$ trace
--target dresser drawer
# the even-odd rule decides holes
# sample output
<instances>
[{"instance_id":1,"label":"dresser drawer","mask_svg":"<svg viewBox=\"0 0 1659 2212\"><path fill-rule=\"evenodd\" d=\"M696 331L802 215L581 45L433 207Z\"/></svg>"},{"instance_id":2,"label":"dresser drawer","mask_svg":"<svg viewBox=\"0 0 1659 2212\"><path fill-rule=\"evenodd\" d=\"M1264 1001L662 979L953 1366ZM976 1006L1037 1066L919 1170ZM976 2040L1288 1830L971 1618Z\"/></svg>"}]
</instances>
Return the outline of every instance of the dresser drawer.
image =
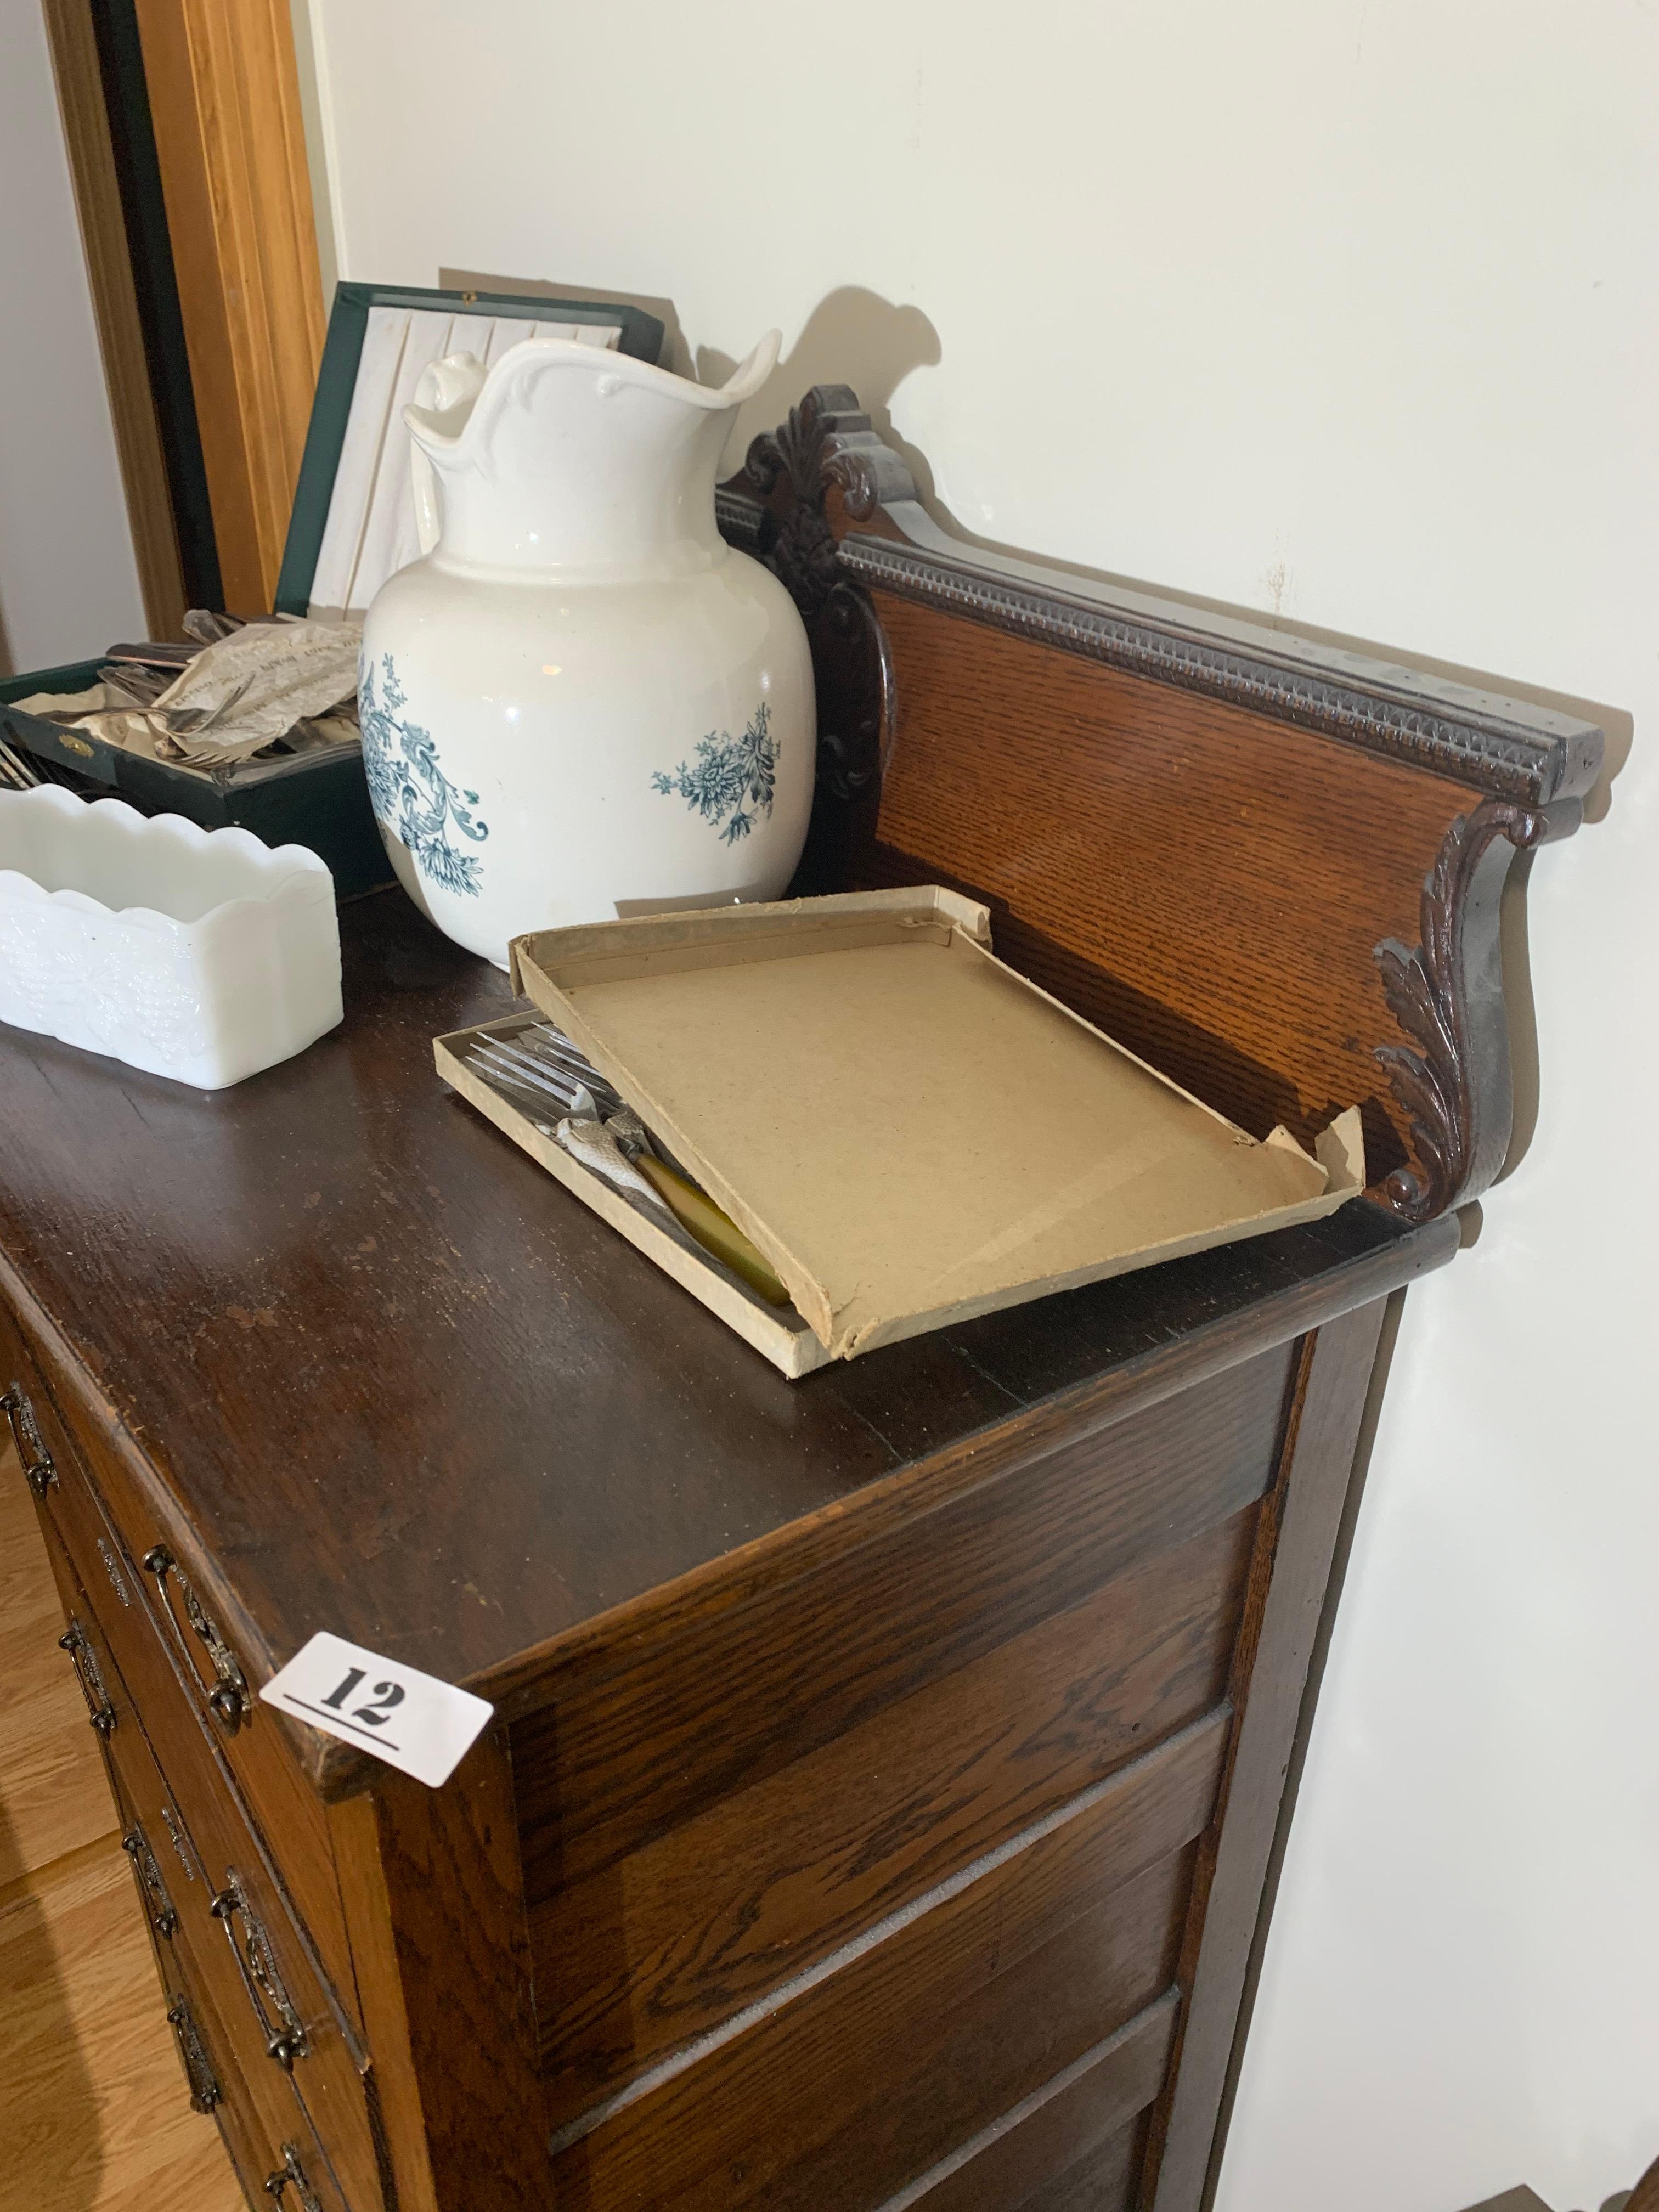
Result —
<instances>
[{"instance_id":1,"label":"dresser drawer","mask_svg":"<svg viewBox=\"0 0 1659 2212\"><path fill-rule=\"evenodd\" d=\"M192 1985L207 1994L218 2021L220 2049L236 2064L271 2142L293 2136L325 2212L374 2212L382 2198L371 2118L372 2083L361 2071L258 1849L220 1776L210 1748L188 1711L168 1712L161 1682L130 1684L108 1632L112 1599L87 1591L49 1526L46 1544L70 1625L65 1638L128 1820L135 1878L162 1957L179 1950L193 1966ZM127 1648L154 1671L161 1658L151 1638L126 1638ZM173 1723L151 1736L148 1725L158 1711Z\"/></svg>"},{"instance_id":2,"label":"dresser drawer","mask_svg":"<svg viewBox=\"0 0 1659 2212\"><path fill-rule=\"evenodd\" d=\"M561 2128L824 1960L1124 1765L1220 1707L1242 1613L1261 1495L1271 1475L1289 1373L1286 1351L1271 1352L1150 1416L1121 1423L851 1557L839 1577L822 1573L737 1607L670 1656L514 1724L513 1757L550 2118ZM895 1589L908 1591L903 1637L883 1633ZM627 1802L614 1785L619 1770L637 1785Z\"/></svg>"},{"instance_id":3,"label":"dresser drawer","mask_svg":"<svg viewBox=\"0 0 1659 2212\"><path fill-rule=\"evenodd\" d=\"M211 2069L222 2094L233 2099L254 2140L254 2178L261 2191L289 2147L322 2212L352 2212L305 2107L286 2074L273 2065L247 2004L234 1960L220 1943L219 1927L191 1842L168 1846L182 1824L131 1706L125 1686L111 1661L106 1662L106 1688L118 1720L104 1743L121 1832L164 1984L188 1991L196 2027L212 2053Z\"/></svg>"},{"instance_id":4,"label":"dresser drawer","mask_svg":"<svg viewBox=\"0 0 1659 2212\"><path fill-rule=\"evenodd\" d=\"M268 2168L263 2131L240 2080L222 2061L216 2022L205 2002L191 1987L179 1956L157 1954L161 1984L158 1996L174 2039L182 2072L179 2094L216 2124L248 2206L262 2204L262 2185Z\"/></svg>"},{"instance_id":5,"label":"dresser drawer","mask_svg":"<svg viewBox=\"0 0 1659 2212\"><path fill-rule=\"evenodd\" d=\"M247 2081L231 2057L222 2020L178 1943L158 1940L152 1926L152 1940L161 1985L160 1998L179 2056L183 2077L180 2093L216 2124L250 2212L339 2212L340 2200L325 2172L319 2152L301 2116L272 2130L252 2094ZM115 1800L125 1822L131 1817L118 1782Z\"/></svg>"},{"instance_id":6,"label":"dresser drawer","mask_svg":"<svg viewBox=\"0 0 1659 2212\"><path fill-rule=\"evenodd\" d=\"M1150 2063L1127 2095L1126 2123L1157 2095L1169 2042L1175 1975L1199 1838L1211 1816L1226 1736L1225 1717L1212 1716L1118 1772L1009 1856L992 1852L971 1878L912 1918L903 1916L819 1979L805 1977L775 2004L751 2008L728 2038L680 2054L629 2100L585 2115L555 2141L553 2198L605 2212L876 2212L1098 2063L1114 2043L1140 2047Z\"/></svg>"},{"instance_id":7,"label":"dresser drawer","mask_svg":"<svg viewBox=\"0 0 1659 2212\"><path fill-rule=\"evenodd\" d=\"M108 1446L64 1414L68 1395L55 1385L8 1313L0 1307L0 1391L36 1501L58 1532L85 1588L112 1600L102 1607L112 1643L153 1729L161 1724L147 1702L157 1657L173 1680L167 1701L198 1714L293 1899L334 1998L360 2034L361 2016L324 1808L295 1765L274 1712L258 1703L243 1663L210 1601L204 1602L151 1510ZM155 1656L136 1648L148 1639Z\"/></svg>"}]
</instances>

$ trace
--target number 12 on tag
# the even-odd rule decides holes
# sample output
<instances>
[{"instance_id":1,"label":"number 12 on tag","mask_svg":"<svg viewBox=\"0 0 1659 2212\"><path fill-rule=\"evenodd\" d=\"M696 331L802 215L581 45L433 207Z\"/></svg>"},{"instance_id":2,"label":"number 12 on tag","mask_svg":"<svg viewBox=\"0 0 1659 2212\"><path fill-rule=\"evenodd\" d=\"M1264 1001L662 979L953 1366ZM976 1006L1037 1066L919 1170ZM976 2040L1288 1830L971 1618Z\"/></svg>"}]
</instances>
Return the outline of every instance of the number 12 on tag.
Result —
<instances>
[{"instance_id":1,"label":"number 12 on tag","mask_svg":"<svg viewBox=\"0 0 1659 2212\"><path fill-rule=\"evenodd\" d=\"M297 1719L351 1744L434 1788L445 1782L493 1714L492 1705L436 1678L321 1631L260 1690L260 1698Z\"/></svg>"}]
</instances>

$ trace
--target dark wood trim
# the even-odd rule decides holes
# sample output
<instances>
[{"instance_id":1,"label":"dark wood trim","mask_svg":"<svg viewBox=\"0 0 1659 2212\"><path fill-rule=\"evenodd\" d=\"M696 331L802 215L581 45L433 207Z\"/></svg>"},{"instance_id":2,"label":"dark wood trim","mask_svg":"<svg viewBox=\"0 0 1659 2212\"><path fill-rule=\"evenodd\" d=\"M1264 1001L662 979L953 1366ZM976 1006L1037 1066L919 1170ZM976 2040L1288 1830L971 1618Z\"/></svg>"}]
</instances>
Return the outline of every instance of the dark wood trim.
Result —
<instances>
[{"instance_id":1,"label":"dark wood trim","mask_svg":"<svg viewBox=\"0 0 1659 2212\"><path fill-rule=\"evenodd\" d=\"M44 0L44 15L56 82L145 619L153 637L174 636L188 603L161 430L152 386L92 13L86 0Z\"/></svg>"},{"instance_id":2,"label":"dark wood trim","mask_svg":"<svg viewBox=\"0 0 1659 2212\"><path fill-rule=\"evenodd\" d=\"M1206 694L1521 803L1537 805L1588 792L1600 767L1602 732L1551 714L1560 728L1528 727L1511 714L1471 705L1460 713L1418 702L1428 686L1411 672L1344 653L1349 680L1317 675L1300 659L1295 637L1264 629L1253 635L1243 623L1200 626L1180 604L1148 600L1144 616L1071 577L1026 583L1019 564L976 551L972 560L851 533L839 546L842 571L854 580L977 618L1157 680Z\"/></svg>"},{"instance_id":3,"label":"dark wood trim","mask_svg":"<svg viewBox=\"0 0 1659 2212\"><path fill-rule=\"evenodd\" d=\"M1403 1289L1387 1298L1377 1352L1369 1382L1358 1443L1297 1718L1275 1833L1263 1887L1263 1899L1250 1948L1238 2019L1218 2120L1218 2140L1230 2128L1253 2016L1270 1926L1297 1804L1317 1705L1363 1502L1373 1445L1407 1294Z\"/></svg>"},{"instance_id":4,"label":"dark wood trim","mask_svg":"<svg viewBox=\"0 0 1659 2212\"><path fill-rule=\"evenodd\" d=\"M1367 749L1498 797L1534 806L1587 793L1599 771L1606 739L1599 727L1510 698L1488 694L1317 641L968 544L947 533L921 507L908 465L877 434L850 386L815 386L783 426L751 444L744 477L723 489L720 520L734 543L764 552L807 606L839 576L933 605ZM796 497L780 530L769 534L763 511L780 480L787 478Z\"/></svg>"},{"instance_id":5,"label":"dark wood trim","mask_svg":"<svg viewBox=\"0 0 1659 2212\"><path fill-rule=\"evenodd\" d=\"M1413 948L1389 938L1374 948L1390 1010L1415 1045L1378 1045L1374 1052L1410 1122L1421 1167L1395 1170L1385 1186L1387 1199L1403 1218L1418 1222L1480 1194L1503 1168L1513 1127L1513 1098L1499 930L1502 892L1516 852L1528 850L1559 829L1545 809L1489 799L1453 822L1421 891L1421 941ZM1577 826L1577 803L1568 802L1565 826Z\"/></svg>"},{"instance_id":6,"label":"dark wood trim","mask_svg":"<svg viewBox=\"0 0 1659 2212\"><path fill-rule=\"evenodd\" d=\"M380 1768L374 1791L334 1812L335 1850L368 2035L376 2053L386 2138L400 2212L426 2212L463 2203L481 2212L519 2212L550 2198L546 2122L536 2044L536 2022L510 1757L505 1729L487 1732L441 1792Z\"/></svg>"},{"instance_id":7,"label":"dark wood trim","mask_svg":"<svg viewBox=\"0 0 1659 2212\"><path fill-rule=\"evenodd\" d=\"M1270 1909L1264 1886L1385 1312L1381 1300L1322 1328L1309 1339L1294 1382L1278 1480L1264 1503L1245 1616L1239 1637L1231 1694L1238 1718L1214 1821L1201 1847L1181 1971L1188 2001L1168 2090L1155 2115L1143 2194L1150 2212L1200 2212L1223 2148L1218 2118L1237 2034L1249 1962L1261 1918Z\"/></svg>"}]
</instances>

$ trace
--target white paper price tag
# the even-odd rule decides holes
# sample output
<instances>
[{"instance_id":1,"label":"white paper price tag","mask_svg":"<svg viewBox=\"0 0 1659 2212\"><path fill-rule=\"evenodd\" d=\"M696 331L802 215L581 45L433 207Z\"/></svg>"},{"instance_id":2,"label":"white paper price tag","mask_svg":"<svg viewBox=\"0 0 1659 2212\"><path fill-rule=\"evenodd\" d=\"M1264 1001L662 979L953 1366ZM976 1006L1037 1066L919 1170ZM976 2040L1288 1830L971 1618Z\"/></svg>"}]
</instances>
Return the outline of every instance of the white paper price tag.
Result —
<instances>
[{"instance_id":1,"label":"white paper price tag","mask_svg":"<svg viewBox=\"0 0 1659 2212\"><path fill-rule=\"evenodd\" d=\"M401 1662L393 1662L326 1632L319 1632L260 1690L260 1697L290 1716L362 1749L434 1788L446 1781L494 1713L492 1704Z\"/></svg>"}]
</instances>

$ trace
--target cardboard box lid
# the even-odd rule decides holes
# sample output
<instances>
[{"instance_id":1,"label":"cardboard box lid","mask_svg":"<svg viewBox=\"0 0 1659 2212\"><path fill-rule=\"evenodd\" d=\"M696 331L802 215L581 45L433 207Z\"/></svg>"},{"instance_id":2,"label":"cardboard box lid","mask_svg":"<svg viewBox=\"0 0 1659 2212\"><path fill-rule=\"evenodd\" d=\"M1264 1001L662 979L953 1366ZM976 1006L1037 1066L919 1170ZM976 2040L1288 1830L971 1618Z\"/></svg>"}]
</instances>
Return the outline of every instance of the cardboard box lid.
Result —
<instances>
[{"instance_id":1,"label":"cardboard box lid","mask_svg":"<svg viewBox=\"0 0 1659 2212\"><path fill-rule=\"evenodd\" d=\"M1358 1110L1340 1116L1310 1156L1282 1129L1259 1142L1157 1073L992 956L988 910L948 890L930 887L640 918L536 933L514 944L514 979L574 1041L771 1260L819 1340L838 1357L1008 1304L1328 1212L1364 1186Z\"/></svg>"},{"instance_id":2,"label":"cardboard box lid","mask_svg":"<svg viewBox=\"0 0 1659 2212\"><path fill-rule=\"evenodd\" d=\"M337 288L276 592L275 612L327 617L363 612L383 581L419 556L410 494L410 441L400 417L424 368L450 352L469 349L489 365L512 345L529 337L571 338L655 362L665 337L661 321L635 307L562 299L345 283Z\"/></svg>"}]
</instances>

